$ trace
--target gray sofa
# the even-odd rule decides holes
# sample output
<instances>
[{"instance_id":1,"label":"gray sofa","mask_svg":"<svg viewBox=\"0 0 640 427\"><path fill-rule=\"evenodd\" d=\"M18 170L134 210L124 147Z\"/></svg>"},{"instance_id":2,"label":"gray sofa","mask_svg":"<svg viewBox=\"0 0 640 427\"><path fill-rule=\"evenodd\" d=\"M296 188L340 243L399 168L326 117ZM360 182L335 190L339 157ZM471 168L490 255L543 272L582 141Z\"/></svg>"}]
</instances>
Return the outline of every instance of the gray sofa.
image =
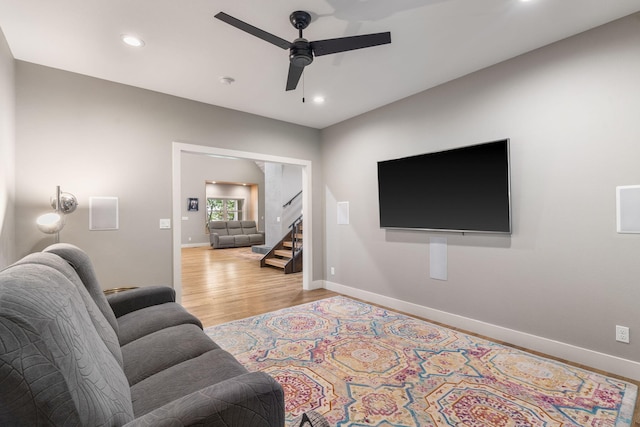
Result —
<instances>
[{"instance_id":1,"label":"gray sofa","mask_svg":"<svg viewBox=\"0 0 640 427\"><path fill-rule=\"evenodd\" d=\"M206 336L199 321L176 303L173 289L165 287L143 287L105 297L86 253L71 244L56 244L39 253L31 254L0 272L0 425L131 426L284 426L284 396L282 387L268 374L247 371L236 359Z\"/></svg>"},{"instance_id":2,"label":"gray sofa","mask_svg":"<svg viewBox=\"0 0 640 427\"><path fill-rule=\"evenodd\" d=\"M258 231L255 221L209 221L210 244L214 248L221 248L238 247L258 245L263 245L265 242L265 233L262 231Z\"/></svg>"}]
</instances>

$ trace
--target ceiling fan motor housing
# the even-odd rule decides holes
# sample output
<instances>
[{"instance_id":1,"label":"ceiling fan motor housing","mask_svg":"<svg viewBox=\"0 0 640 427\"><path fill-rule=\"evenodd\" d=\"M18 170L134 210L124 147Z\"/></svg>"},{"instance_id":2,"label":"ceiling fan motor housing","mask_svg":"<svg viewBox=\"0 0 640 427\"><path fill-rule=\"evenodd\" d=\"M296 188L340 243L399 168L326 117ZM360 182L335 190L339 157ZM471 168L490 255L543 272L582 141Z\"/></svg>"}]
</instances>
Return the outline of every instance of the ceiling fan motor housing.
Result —
<instances>
[{"instance_id":1,"label":"ceiling fan motor housing","mask_svg":"<svg viewBox=\"0 0 640 427\"><path fill-rule=\"evenodd\" d=\"M302 38L297 38L292 44L290 48L290 53L289 57L290 61L293 65L301 68L307 66L313 62L313 55L312 50L310 44L306 39Z\"/></svg>"}]
</instances>

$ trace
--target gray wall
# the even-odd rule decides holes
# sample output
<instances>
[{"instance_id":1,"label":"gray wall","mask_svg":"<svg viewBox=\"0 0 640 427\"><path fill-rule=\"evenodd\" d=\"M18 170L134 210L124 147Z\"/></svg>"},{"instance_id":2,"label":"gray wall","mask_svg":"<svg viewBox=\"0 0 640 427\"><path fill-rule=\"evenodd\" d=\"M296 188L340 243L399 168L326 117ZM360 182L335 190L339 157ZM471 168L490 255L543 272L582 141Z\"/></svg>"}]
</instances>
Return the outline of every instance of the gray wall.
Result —
<instances>
[{"instance_id":1,"label":"gray wall","mask_svg":"<svg viewBox=\"0 0 640 427\"><path fill-rule=\"evenodd\" d=\"M302 170L300 166L279 164L265 162L265 177L267 189L265 208L266 240L265 244L271 247L275 246L291 230L289 227L300 215L302 211L302 197L297 197L291 204L284 206L287 203L297 194L302 190Z\"/></svg>"},{"instance_id":2,"label":"gray wall","mask_svg":"<svg viewBox=\"0 0 640 427\"><path fill-rule=\"evenodd\" d=\"M15 154L15 102L14 61L3 34L0 29L0 269L16 260L15 249L15 222L14 209L15 187L15 171L14 166Z\"/></svg>"},{"instance_id":3,"label":"gray wall","mask_svg":"<svg viewBox=\"0 0 640 427\"><path fill-rule=\"evenodd\" d=\"M313 162L314 193L316 218L314 234L323 236L323 218L319 131L260 117L28 63L16 61L16 213L17 257L52 243L52 238L42 234L35 227L35 218L48 208L48 201L57 186L78 196L80 207L69 219L61 235L61 241L76 244L85 249L93 259L103 287L131 285L172 284L172 231L159 229L159 219L172 217L172 141L309 160ZM88 200L90 196L119 196L120 229L116 231L89 232L88 227ZM323 278L322 256L314 260L315 281ZM317 238L313 249L322 255L322 239Z\"/></svg>"},{"instance_id":4,"label":"gray wall","mask_svg":"<svg viewBox=\"0 0 640 427\"><path fill-rule=\"evenodd\" d=\"M264 174L254 161L239 159L223 159L199 154L183 153L181 157L181 167L182 175L181 179L182 207L182 225L181 232L182 236L181 245L209 244L209 237L205 230L206 206L205 181L217 181L258 184L259 200L258 212L262 212L264 208ZM199 208L197 212L187 210L187 200L190 196L199 198ZM258 220L258 229L263 231L264 221ZM246 200L250 204L250 197ZM184 221L185 217L190 219Z\"/></svg>"},{"instance_id":5,"label":"gray wall","mask_svg":"<svg viewBox=\"0 0 640 427\"><path fill-rule=\"evenodd\" d=\"M302 171L301 167L292 165L284 165L282 172L282 180L283 184L282 193L282 201L280 205L282 206L290 201L292 202L282 209L282 229L284 232L282 235L290 230L289 226L302 214L302 197L299 196L292 200L302 189Z\"/></svg>"},{"instance_id":6,"label":"gray wall","mask_svg":"<svg viewBox=\"0 0 640 427\"><path fill-rule=\"evenodd\" d=\"M493 324L640 362L640 318L637 307L640 296L640 235L616 234L616 185L640 184L640 15L634 15L451 82L322 131L326 213L325 274L330 282ZM469 235L390 231L379 229L376 161L511 137L513 232L511 236ZM429 237L435 235L448 237L448 281L431 280L429 274ZM336 225L336 205L337 201L350 201L350 225ZM615 324L631 327L631 344L617 343L614 338ZM335 277L328 272L335 267Z\"/></svg>"}]
</instances>

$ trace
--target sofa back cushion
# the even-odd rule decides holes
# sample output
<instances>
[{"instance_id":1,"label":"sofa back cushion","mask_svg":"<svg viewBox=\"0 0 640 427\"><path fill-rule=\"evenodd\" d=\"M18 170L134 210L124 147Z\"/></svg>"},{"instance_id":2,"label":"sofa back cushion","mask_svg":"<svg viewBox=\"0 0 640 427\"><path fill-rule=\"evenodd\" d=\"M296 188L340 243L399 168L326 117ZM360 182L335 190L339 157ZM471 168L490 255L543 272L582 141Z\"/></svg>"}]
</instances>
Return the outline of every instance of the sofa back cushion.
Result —
<instances>
[{"instance_id":1,"label":"sofa back cushion","mask_svg":"<svg viewBox=\"0 0 640 427\"><path fill-rule=\"evenodd\" d=\"M98 307L115 332L119 334L118 324L115 316L105 296L102 288L98 281L90 259L86 252L79 248L73 245L65 243L58 243L48 247L42 252L47 252L55 254L62 258L73 267L83 284Z\"/></svg>"},{"instance_id":2,"label":"sofa back cushion","mask_svg":"<svg viewBox=\"0 0 640 427\"><path fill-rule=\"evenodd\" d=\"M229 235L239 235L244 234L242 228L240 221L227 221L227 228Z\"/></svg>"},{"instance_id":3,"label":"sofa back cushion","mask_svg":"<svg viewBox=\"0 0 640 427\"><path fill-rule=\"evenodd\" d=\"M249 235L252 234L258 234L257 227L255 221L241 221L241 225L243 230L243 234Z\"/></svg>"},{"instance_id":4,"label":"sofa back cushion","mask_svg":"<svg viewBox=\"0 0 640 427\"><path fill-rule=\"evenodd\" d=\"M34 264L45 265L55 269L65 276L76 288L84 304L91 319L92 323L100 337L110 351L121 366L123 366L123 358L118 336L95 303L74 269L63 259L52 253L48 253L41 252L31 254L26 256L14 265L29 264Z\"/></svg>"},{"instance_id":5,"label":"sofa back cushion","mask_svg":"<svg viewBox=\"0 0 640 427\"><path fill-rule=\"evenodd\" d=\"M210 222L209 223L209 232L212 233L216 233L221 236L225 236L229 235L227 229L227 222L225 221L212 221Z\"/></svg>"},{"instance_id":6,"label":"sofa back cushion","mask_svg":"<svg viewBox=\"0 0 640 427\"><path fill-rule=\"evenodd\" d=\"M55 268L37 264L13 265L0 273L0 425L93 425L116 426L134 420L129 385L122 369L96 331L85 305L74 284Z\"/></svg>"}]
</instances>

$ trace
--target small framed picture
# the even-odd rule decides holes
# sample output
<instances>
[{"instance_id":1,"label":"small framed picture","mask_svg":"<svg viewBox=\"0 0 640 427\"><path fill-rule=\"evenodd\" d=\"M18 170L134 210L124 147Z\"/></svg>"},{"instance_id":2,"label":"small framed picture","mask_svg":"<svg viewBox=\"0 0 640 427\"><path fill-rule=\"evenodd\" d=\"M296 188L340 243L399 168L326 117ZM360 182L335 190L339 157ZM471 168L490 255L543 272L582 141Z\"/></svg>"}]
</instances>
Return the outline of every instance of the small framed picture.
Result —
<instances>
[{"instance_id":1,"label":"small framed picture","mask_svg":"<svg viewBox=\"0 0 640 427\"><path fill-rule=\"evenodd\" d=\"M199 203L199 199L197 198L188 198L188 211L198 211Z\"/></svg>"}]
</instances>

